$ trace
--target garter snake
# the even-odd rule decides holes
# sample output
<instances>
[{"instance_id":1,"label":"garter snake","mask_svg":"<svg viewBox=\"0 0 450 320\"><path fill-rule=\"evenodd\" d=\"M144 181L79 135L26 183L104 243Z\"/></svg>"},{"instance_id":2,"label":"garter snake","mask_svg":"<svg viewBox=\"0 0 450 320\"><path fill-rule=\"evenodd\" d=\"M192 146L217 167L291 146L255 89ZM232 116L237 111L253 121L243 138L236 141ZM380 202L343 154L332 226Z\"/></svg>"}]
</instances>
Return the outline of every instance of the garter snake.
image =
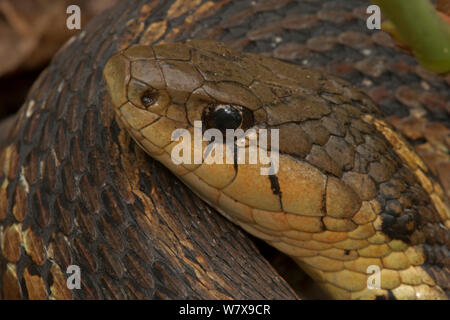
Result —
<instances>
[{"instance_id":1,"label":"garter snake","mask_svg":"<svg viewBox=\"0 0 450 320\"><path fill-rule=\"evenodd\" d=\"M118 117L136 142L151 156L165 165L199 196L229 219L250 233L290 256L335 299L363 299L392 296L397 299L445 299L448 281L437 283L425 270L428 247L432 244L446 255L450 214L441 187L426 177L427 168L405 141L380 118L380 113L370 99L343 81L322 73L254 54L243 54L213 41L192 41L185 43L173 43L154 46L134 46L112 57L106 65L104 74ZM279 172L261 175L262 164L212 161L213 153L209 153L203 163L194 163L194 134L182 138L189 140L188 151L192 151L185 163L174 163L172 152L179 142L172 139L173 132L180 128L194 133L194 121L201 121L205 128L213 128L225 133L225 129L279 129ZM367 284L367 269L374 266L379 268L380 288L369 288ZM448 255L444 263L433 266L443 274L448 270ZM244 150L248 159L251 151L248 143Z\"/></svg>"},{"instance_id":2,"label":"garter snake","mask_svg":"<svg viewBox=\"0 0 450 320\"><path fill-rule=\"evenodd\" d=\"M256 175L253 166L237 165L236 190L219 188L233 172L229 166L221 166L221 174L210 175L192 166L191 189L247 229L291 256L336 298L443 298L443 291L448 291L448 226L442 217L440 188L427 178L429 172L399 136L381 120L378 110L367 97L336 78L264 57L270 55L339 73L352 70L351 83L358 84L361 74L379 90L381 84L396 92L397 104L388 99L378 102L384 111L398 110L403 117L408 106L418 104L404 95L427 80L432 107L443 104L434 93L448 90L445 80L427 74L393 48L382 34L353 28L368 4L366 0L331 1L209 0L127 0L101 15L62 48L34 85L15 120L5 129L0 153L0 298L13 299L183 299L187 298L294 299L296 295L261 256L245 235L206 205L135 144L122 127L139 135L127 121L137 121L136 112L142 116L141 123L153 117L157 124L169 124L175 119L188 130L181 108L169 107L162 117L141 109L139 91L152 82L145 73L149 66L177 77L166 79L142 101L149 105L159 95L182 101L186 95L182 76L199 83L194 119L200 119L205 106L235 108L261 126L280 128L280 138L287 136L293 140L280 139L280 167L276 177ZM103 77L105 63L116 53L139 43L144 45L200 38L217 39L235 48L260 54L248 55L222 47L210 48L206 42L195 49L205 54L204 60L182 55L187 45L152 47L162 55L158 60L136 58L125 51L115 58L120 64L141 63L130 97L127 116L119 114L117 125ZM361 291L361 281L342 281L344 277L361 278L370 263L383 265L380 291ZM72 264L81 268L81 290L68 290L66 269ZM392 60L394 71L385 77L379 62L371 69L371 53ZM206 197L219 194L219 189L232 200L225 211ZM125 90L123 74L106 76L115 81L118 95ZM295 202L295 194L302 194L309 202ZM160 144L154 156L164 163ZM140 145L154 143L150 130L148 143L137 140ZM204 118L216 122L213 112ZM179 54L182 59L162 59ZM232 81L222 81L221 77L232 77ZM159 135L159 144L167 137ZM306 171L310 181L304 184ZM357 251L363 255L353 260ZM322 192L324 199L314 198ZM345 212L353 217L340 217ZM240 64L247 66L245 74Z\"/></svg>"}]
</instances>

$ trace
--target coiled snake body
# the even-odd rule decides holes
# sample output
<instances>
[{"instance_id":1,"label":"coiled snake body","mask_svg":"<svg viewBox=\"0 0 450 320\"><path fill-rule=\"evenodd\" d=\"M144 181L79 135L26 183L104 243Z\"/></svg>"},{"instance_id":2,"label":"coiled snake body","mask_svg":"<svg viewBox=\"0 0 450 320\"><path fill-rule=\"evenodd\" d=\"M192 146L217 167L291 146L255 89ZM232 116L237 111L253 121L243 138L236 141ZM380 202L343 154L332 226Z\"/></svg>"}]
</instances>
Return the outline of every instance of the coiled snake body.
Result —
<instances>
[{"instance_id":1,"label":"coiled snake body","mask_svg":"<svg viewBox=\"0 0 450 320\"><path fill-rule=\"evenodd\" d=\"M400 299L446 299L449 291L449 210L441 187L427 176L427 168L402 137L381 119L379 110L368 97L345 82L322 73L256 54L245 54L213 41L192 41L145 46L132 46L113 56L104 67L104 75L119 123L150 156L164 164L195 193L233 222L291 257L333 298L354 299L393 298ZM135 264L148 260L140 214L123 219L123 212L130 212L128 205L134 203L133 210L144 213L149 204L135 199L155 191L139 179L140 186L132 184L132 172L124 175L95 151L99 142L106 139L107 154L117 158L130 171L142 170L123 154L127 137L122 130L118 138L105 138L113 129L101 133L98 141L91 130L96 122L89 105L82 122L74 107L80 103L80 84L87 84L83 96L91 100L103 69L98 69L90 77L70 79L67 75L61 83L54 83L56 92L68 92L67 103L58 107L41 127L43 134L38 140L32 136L40 125L38 107L46 112L46 105L59 94L51 94L38 103L31 99L22 112L11 139L24 142L10 145L3 151L3 170L0 203L0 216L2 220L3 276L2 284L11 290L35 292L60 298L69 295L63 285L62 268L78 258L91 272L83 284L93 292L105 292L107 286L114 297L137 295L134 282L139 278L145 288L152 287L152 281ZM174 164L170 156L175 144L170 140L174 130L182 128L192 132L194 121L201 121L206 128L279 129L279 171L271 175L261 175L259 164ZM374 266L380 269L380 289L367 287L368 268ZM113 109L106 98L89 101L105 105L102 112L109 112ZM111 186L111 181L119 181L133 192L121 191ZM106 177L94 169L106 166L111 177ZM123 246L125 236L134 251L132 255ZM103 268L99 268L94 251L103 257ZM78 72L87 66L89 58L76 65ZM152 6L143 6L140 13L154 10ZM119 278L123 287L109 285ZM112 200L121 192L122 203ZM69 134L65 135L62 125L69 125ZM100 274L101 281L95 284L94 274ZM113 279L101 278L105 270ZM53 128L56 119L66 119ZM112 226L114 222L119 224L116 233ZM36 141L36 149L26 147ZM26 209L37 215L31 219ZM102 192L92 191L97 184ZM55 148L46 148L51 142L55 143ZM107 139L117 139L115 146ZM23 271L22 284L17 280ZM75 94L63 89L67 85ZM154 221L146 226L153 230ZM82 174L90 166L88 175ZM22 245L27 255L21 254Z\"/></svg>"}]
</instances>

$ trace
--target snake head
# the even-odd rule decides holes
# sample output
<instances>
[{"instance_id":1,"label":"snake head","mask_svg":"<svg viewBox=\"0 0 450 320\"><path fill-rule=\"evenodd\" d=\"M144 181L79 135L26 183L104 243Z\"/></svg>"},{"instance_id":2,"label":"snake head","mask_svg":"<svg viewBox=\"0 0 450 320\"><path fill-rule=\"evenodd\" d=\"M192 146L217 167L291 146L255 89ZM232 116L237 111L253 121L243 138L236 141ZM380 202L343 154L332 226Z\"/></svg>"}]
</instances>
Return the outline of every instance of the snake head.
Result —
<instances>
[{"instance_id":1,"label":"snake head","mask_svg":"<svg viewBox=\"0 0 450 320\"><path fill-rule=\"evenodd\" d=\"M330 138L336 120L330 100L337 99L337 93L344 92L346 83L324 78L322 73L259 55L241 53L215 41L191 41L184 43L172 43L153 46L133 46L113 56L106 64L104 74L110 95L118 116L134 139L145 151L172 171L195 192L229 218L266 240L275 240L273 229L287 231L295 225L296 215L313 216L315 233L325 228L320 217L326 214L325 202L328 174L340 175L350 165L349 158L338 154L353 149L342 139ZM228 162L226 149L222 154L212 147L199 163L196 158L196 124L201 124L201 134L212 128L209 137L225 132L229 129L244 132L241 142L243 154L236 152ZM348 215L356 213L361 204L359 198L346 186L335 178L332 190L344 189L343 206L336 211L346 210ZM266 138L266 145L257 140L256 148L252 149L246 132L253 128L256 136ZM342 147L339 151L334 147L328 146L335 157L334 161L324 150L330 139ZM174 151L188 160L178 164L172 157ZM199 136L201 151L207 149L209 142ZM174 133L181 129L185 131L177 135L179 141L174 141ZM256 162L250 163L252 153L258 154ZM180 141L187 142L187 147L180 151ZM277 170L262 173L263 167ZM362 112L350 106L348 112ZM286 212L292 221L288 225Z\"/></svg>"},{"instance_id":2,"label":"snake head","mask_svg":"<svg viewBox=\"0 0 450 320\"><path fill-rule=\"evenodd\" d=\"M215 41L191 41L184 43L172 43L153 46L133 46L113 56L105 65L104 76L119 120L123 123L134 139L148 154L165 165L206 201L237 223L245 222L245 228L267 240L276 238L270 235L276 229L289 229L285 213L290 213L293 225L297 214L317 217L313 228L316 232L325 228L320 218L326 214L327 173L338 177L354 165L342 151L355 152L343 138L332 137L330 131L336 131L337 113L333 111L332 102L345 94L345 82L325 78L322 73L259 55L241 53ZM222 154L212 147L197 160L196 124L200 124L202 134L212 129L208 137L233 129L241 132L241 154L235 152L231 160L227 158L227 148ZM347 215L355 214L361 205L360 199L338 179L333 178L332 190L343 190L342 206L331 209ZM266 145L257 140L256 149L251 149L247 132L254 128L255 135L266 139ZM174 151L188 160L178 164L173 158ZM211 143L199 136L202 153ZM359 115L364 111L349 105L347 112ZM250 163L252 152L258 154L256 162ZM180 141L186 142L185 148L180 150ZM361 105L361 109L369 109L370 105ZM263 172L268 167L275 170Z\"/></svg>"},{"instance_id":3,"label":"snake head","mask_svg":"<svg viewBox=\"0 0 450 320\"><path fill-rule=\"evenodd\" d=\"M327 291L339 298L388 296L387 290L371 291L366 289L366 277L357 270L346 269L343 260L358 264L358 257L377 257L385 254L386 244L368 246L366 239L378 235L383 241L419 239L413 203L417 202L413 190L401 193L408 188L402 178L409 175L389 143L401 140L376 116L380 113L371 100L345 82L319 72L260 55L239 52L214 41L191 41L184 43L171 43L152 46L133 46L113 56L105 65L104 76L118 119L145 151L172 171L194 192L224 215L247 231L294 258L303 269L322 283ZM235 134L222 141L230 130ZM408 151L406 159L412 159L413 153ZM231 157L227 157L229 150L234 151ZM392 280L385 276L387 283Z\"/></svg>"}]
</instances>

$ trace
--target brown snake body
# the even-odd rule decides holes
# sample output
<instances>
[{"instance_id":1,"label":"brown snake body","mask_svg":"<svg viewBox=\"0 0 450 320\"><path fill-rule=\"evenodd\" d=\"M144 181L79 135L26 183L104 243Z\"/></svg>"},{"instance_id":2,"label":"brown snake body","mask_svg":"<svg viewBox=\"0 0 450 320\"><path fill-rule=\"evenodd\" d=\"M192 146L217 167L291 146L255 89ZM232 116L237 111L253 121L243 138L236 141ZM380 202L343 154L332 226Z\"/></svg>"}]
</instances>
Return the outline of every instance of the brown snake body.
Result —
<instances>
[{"instance_id":1,"label":"brown snake body","mask_svg":"<svg viewBox=\"0 0 450 320\"><path fill-rule=\"evenodd\" d=\"M66 298L237 297L232 284L220 280L224 271L239 280L239 270L231 271L226 258L234 244L220 239L221 228L189 230L194 223L182 217L183 207L161 198L164 173L132 144L127 133L115 124L111 103L102 84L103 67L112 54L137 42L148 44L162 40L177 41L207 29L209 34L202 37L230 40L233 22L231 18L214 30L214 14L234 8L242 17L293 9L289 0L278 4L267 1L244 11L245 3L186 1L140 3L136 0L119 18L120 7L104 15L99 29L108 25L102 32L93 32L88 28L62 51L34 87L1 154L0 211L2 252L0 260L2 293L4 298ZM253 116L260 123L278 128L294 141L281 139L280 150L288 156L280 162L279 190L267 179L262 183L254 176L255 189L265 202L255 196L244 182L236 182L237 188L225 192L240 205L216 206L210 196L214 192L192 178L184 182L221 211L240 215L241 226L289 255L302 258L297 261L336 298L445 298L448 287L448 213L441 188L426 176L426 167L402 139L380 118L378 110L367 97L339 80L314 71L300 71L283 63L260 56L248 56L203 44L197 50L212 59L202 65L203 60L183 54L183 46L159 46L159 59L176 60L163 66L158 63L165 77L159 82L171 100L181 105L188 92L203 86L203 98L193 102L195 119L204 108L199 103L207 98L265 112ZM130 73L139 80L127 90L122 77L127 71L119 69L111 100L118 108L128 101L139 106L144 83L158 89L147 71L155 57L135 49L124 53L130 61L141 61L142 66ZM292 293L265 264L252 261L252 268L263 268L267 276L255 272L245 276L239 297L293 297ZM368 292L359 280L367 266L373 264L382 266L382 289ZM82 265L84 290L70 293L65 286L64 269L71 264ZM208 260L213 256L210 240L219 238L221 263L211 264L223 270L208 269ZM137 117L123 111L125 126L133 135L134 121L147 121L145 113ZM179 89L184 77L192 77L192 65L201 75L188 82L198 82L196 87ZM156 138L150 129L144 137L158 146L166 123ZM70 48L83 48L83 55L74 61ZM309 193L302 202L294 201L303 187ZM224 173L213 175L207 169L201 177L222 179ZM231 80L241 85L232 89L220 83ZM246 39L258 43L258 33L254 32ZM260 211L245 217L249 206ZM168 119L185 119L173 111ZM185 202L183 187L174 186ZM245 181L253 170L242 170ZM251 87L251 94L239 90L243 86ZM180 74L169 84L171 72ZM306 172L312 178L306 183L302 182ZM274 214L285 214L283 224ZM292 170L282 173L288 162ZM149 123L137 124L139 131ZM182 283L172 282L179 276ZM187 107L185 117L193 110ZM169 210L160 207L165 202ZM234 46L246 45L237 41Z\"/></svg>"}]
</instances>

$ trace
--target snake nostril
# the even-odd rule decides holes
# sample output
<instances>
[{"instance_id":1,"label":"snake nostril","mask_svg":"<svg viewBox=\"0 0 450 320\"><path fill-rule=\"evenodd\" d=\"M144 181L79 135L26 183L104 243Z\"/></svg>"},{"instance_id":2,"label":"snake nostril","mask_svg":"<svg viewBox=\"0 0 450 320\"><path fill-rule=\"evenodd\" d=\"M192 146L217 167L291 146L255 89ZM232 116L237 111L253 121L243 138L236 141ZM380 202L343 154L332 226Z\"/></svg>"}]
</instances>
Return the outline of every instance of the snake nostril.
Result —
<instances>
[{"instance_id":1,"label":"snake nostril","mask_svg":"<svg viewBox=\"0 0 450 320\"><path fill-rule=\"evenodd\" d=\"M141 97L141 101L142 103L145 107L149 107L153 105L156 101L157 100L154 92L149 91L145 91L142 95Z\"/></svg>"}]
</instances>

